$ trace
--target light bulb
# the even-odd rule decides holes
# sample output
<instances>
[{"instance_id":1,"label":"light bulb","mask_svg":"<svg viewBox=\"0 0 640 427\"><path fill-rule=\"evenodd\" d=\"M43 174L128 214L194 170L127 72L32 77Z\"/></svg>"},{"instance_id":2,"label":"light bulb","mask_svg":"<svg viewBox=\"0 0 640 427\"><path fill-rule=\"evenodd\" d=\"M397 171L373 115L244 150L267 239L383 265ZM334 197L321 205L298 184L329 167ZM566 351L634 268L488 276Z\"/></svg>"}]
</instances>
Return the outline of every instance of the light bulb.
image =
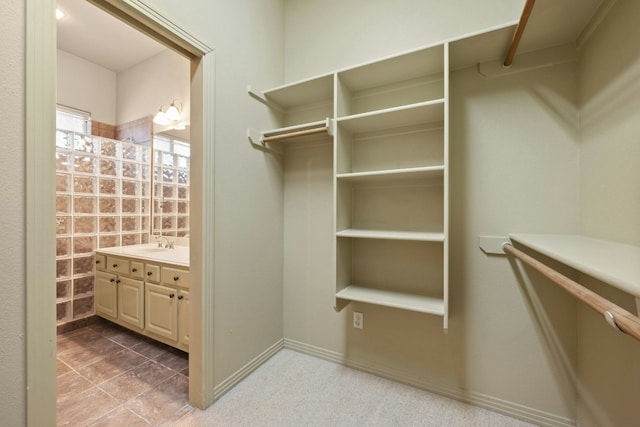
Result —
<instances>
[{"instance_id":1,"label":"light bulb","mask_svg":"<svg viewBox=\"0 0 640 427\"><path fill-rule=\"evenodd\" d=\"M166 113L162 111L161 107L154 117L153 122L160 125L169 125L170 123Z\"/></svg>"},{"instance_id":2,"label":"light bulb","mask_svg":"<svg viewBox=\"0 0 640 427\"><path fill-rule=\"evenodd\" d=\"M180 112L178 108L177 108L175 104L175 100L174 100L169 107L165 113L168 120L172 121L176 121L180 120Z\"/></svg>"}]
</instances>

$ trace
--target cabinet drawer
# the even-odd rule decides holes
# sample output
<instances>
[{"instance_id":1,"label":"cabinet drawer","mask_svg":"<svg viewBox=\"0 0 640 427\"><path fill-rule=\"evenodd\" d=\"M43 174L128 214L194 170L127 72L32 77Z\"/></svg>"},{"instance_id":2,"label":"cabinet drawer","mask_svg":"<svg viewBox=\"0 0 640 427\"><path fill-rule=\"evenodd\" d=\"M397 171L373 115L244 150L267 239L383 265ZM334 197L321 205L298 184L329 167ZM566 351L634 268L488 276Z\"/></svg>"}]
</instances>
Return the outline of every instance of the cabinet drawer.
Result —
<instances>
[{"instance_id":1,"label":"cabinet drawer","mask_svg":"<svg viewBox=\"0 0 640 427\"><path fill-rule=\"evenodd\" d=\"M141 262L135 261L131 261L130 264L130 276L141 279L144 278L144 264Z\"/></svg>"},{"instance_id":2,"label":"cabinet drawer","mask_svg":"<svg viewBox=\"0 0 640 427\"><path fill-rule=\"evenodd\" d=\"M145 267L145 271L144 276L146 280L154 282L159 282L160 280L160 267L156 265L150 264L146 264Z\"/></svg>"},{"instance_id":3,"label":"cabinet drawer","mask_svg":"<svg viewBox=\"0 0 640 427\"><path fill-rule=\"evenodd\" d=\"M106 256L101 254L96 254L95 256L95 260L96 270L103 271L105 271L106 267Z\"/></svg>"},{"instance_id":4,"label":"cabinet drawer","mask_svg":"<svg viewBox=\"0 0 640 427\"><path fill-rule=\"evenodd\" d=\"M107 256L107 271L114 272L127 275L130 273L130 261L125 259Z\"/></svg>"},{"instance_id":5,"label":"cabinet drawer","mask_svg":"<svg viewBox=\"0 0 640 427\"><path fill-rule=\"evenodd\" d=\"M190 272L187 270L180 269L168 267L162 267L161 272L161 283L188 288L190 284Z\"/></svg>"}]
</instances>

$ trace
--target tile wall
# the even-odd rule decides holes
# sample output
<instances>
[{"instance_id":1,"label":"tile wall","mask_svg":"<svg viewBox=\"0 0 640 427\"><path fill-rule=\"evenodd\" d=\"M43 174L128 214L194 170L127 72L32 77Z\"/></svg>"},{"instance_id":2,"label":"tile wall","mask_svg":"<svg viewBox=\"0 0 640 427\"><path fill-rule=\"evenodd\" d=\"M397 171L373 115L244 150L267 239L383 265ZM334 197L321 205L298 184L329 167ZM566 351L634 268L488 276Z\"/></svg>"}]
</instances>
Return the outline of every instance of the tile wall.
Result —
<instances>
[{"instance_id":1,"label":"tile wall","mask_svg":"<svg viewBox=\"0 0 640 427\"><path fill-rule=\"evenodd\" d=\"M147 146L100 137L63 131L56 131L56 146L57 274L56 278L57 296L57 321L58 325L94 314L93 289L94 249L98 248L147 243L149 238L151 211L151 148Z\"/></svg>"},{"instance_id":2,"label":"tile wall","mask_svg":"<svg viewBox=\"0 0 640 427\"><path fill-rule=\"evenodd\" d=\"M154 234L182 237L188 236L189 232L189 176L190 158L186 153L180 154L154 150L154 205L153 228Z\"/></svg>"}]
</instances>

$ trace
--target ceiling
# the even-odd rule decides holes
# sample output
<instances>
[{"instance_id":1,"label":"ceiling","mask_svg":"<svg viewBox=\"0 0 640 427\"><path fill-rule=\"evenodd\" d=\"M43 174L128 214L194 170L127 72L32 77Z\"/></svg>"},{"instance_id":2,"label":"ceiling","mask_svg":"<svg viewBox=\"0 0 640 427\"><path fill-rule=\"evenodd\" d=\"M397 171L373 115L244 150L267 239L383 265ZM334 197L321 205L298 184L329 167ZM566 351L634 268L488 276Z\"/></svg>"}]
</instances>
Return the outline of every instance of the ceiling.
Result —
<instances>
[{"instance_id":1,"label":"ceiling","mask_svg":"<svg viewBox=\"0 0 640 427\"><path fill-rule=\"evenodd\" d=\"M590 30L590 26L597 24L595 21L600 13L605 13L615 0L537 0L534 6L527 26L522 38L520 53L558 45L570 42L576 42L585 36L585 32Z\"/></svg>"},{"instance_id":2,"label":"ceiling","mask_svg":"<svg viewBox=\"0 0 640 427\"><path fill-rule=\"evenodd\" d=\"M57 0L57 6L66 14L63 18L57 21L57 48L113 71L118 72L125 70L167 49L166 47L86 1L82 0Z\"/></svg>"}]
</instances>

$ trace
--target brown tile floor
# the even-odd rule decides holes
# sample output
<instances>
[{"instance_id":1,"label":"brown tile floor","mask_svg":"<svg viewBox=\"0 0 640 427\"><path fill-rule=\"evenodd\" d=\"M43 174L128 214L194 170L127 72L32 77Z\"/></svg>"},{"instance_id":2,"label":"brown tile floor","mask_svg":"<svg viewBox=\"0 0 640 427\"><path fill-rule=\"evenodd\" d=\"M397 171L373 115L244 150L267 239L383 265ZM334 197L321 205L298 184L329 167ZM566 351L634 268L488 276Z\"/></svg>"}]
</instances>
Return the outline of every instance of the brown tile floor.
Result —
<instances>
[{"instance_id":1,"label":"brown tile floor","mask_svg":"<svg viewBox=\"0 0 640 427\"><path fill-rule=\"evenodd\" d=\"M100 321L88 326L57 336L57 426L152 426L171 425L194 409L188 404L188 355L174 348L146 338L106 321Z\"/></svg>"}]
</instances>

